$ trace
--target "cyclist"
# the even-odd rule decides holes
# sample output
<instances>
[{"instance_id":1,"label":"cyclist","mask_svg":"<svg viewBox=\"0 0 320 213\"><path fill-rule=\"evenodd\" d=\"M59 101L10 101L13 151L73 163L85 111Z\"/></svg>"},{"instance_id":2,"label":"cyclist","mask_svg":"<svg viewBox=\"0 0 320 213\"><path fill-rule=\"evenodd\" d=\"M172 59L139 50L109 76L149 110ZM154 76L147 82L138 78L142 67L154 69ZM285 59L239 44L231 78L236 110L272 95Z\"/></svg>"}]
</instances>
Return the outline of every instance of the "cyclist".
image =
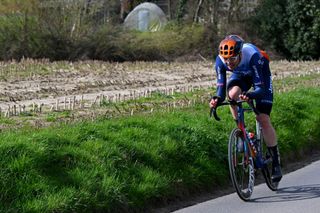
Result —
<instances>
[{"instance_id":1,"label":"cyclist","mask_svg":"<svg viewBox=\"0 0 320 213\"><path fill-rule=\"evenodd\" d=\"M224 101L227 89L228 98L232 100L243 100L256 99L256 107L260 114L256 116L257 121L259 122L262 128L264 139L273 159L272 166L272 182L279 182L282 177L280 162L280 156L275 131L271 123L270 116L273 100L272 80L269 65L269 58L265 51L262 51L254 45L250 43L244 43L243 39L237 35L229 35L221 41L219 48L219 54L216 59L215 66L217 77L217 98L213 98L210 102L210 107L216 107L217 103ZM237 109L235 105L230 107L232 115L237 123ZM231 71L232 73L226 85L226 71ZM253 90L249 90L253 85Z\"/></svg>"}]
</instances>

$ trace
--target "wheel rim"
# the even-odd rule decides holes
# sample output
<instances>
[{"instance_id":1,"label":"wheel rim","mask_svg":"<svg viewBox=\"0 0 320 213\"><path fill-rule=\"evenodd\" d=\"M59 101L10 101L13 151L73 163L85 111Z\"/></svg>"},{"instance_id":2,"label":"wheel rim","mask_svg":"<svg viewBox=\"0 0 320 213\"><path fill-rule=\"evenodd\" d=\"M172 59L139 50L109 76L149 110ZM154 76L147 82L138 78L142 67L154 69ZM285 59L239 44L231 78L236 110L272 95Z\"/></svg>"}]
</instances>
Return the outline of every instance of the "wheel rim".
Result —
<instances>
[{"instance_id":1,"label":"wheel rim","mask_svg":"<svg viewBox=\"0 0 320 213\"><path fill-rule=\"evenodd\" d=\"M230 174L232 181L237 193L241 199L245 200L249 199L253 191L254 181L254 169L252 157L248 156L248 152L243 152L244 150L239 150L239 143L243 141L240 135L241 131L239 129L235 129L230 136L229 145L229 166Z\"/></svg>"},{"instance_id":2,"label":"wheel rim","mask_svg":"<svg viewBox=\"0 0 320 213\"><path fill-rule=\"evenodd\" d=\"M280 183L276 182L272 182L271 176L272 170L272 164L271 162L267 164L266 164L262 171L263 171L263 175L265 179L266 183L270 190L275 191L278 189L278 184ZM264 159L267 160L272 157L270 155L268 152L269 151L267 151Z\"/></svg>"}]
</instances>

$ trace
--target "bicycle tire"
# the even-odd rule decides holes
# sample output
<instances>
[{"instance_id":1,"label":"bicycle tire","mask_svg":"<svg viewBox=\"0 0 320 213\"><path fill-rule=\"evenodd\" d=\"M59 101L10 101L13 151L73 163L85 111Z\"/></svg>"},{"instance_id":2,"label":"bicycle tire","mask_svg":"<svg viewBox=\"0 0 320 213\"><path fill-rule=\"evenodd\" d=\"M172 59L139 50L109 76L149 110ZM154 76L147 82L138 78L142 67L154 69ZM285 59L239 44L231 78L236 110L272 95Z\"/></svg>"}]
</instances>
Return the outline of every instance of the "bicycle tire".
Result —
<instances>
[{"instance_id":1,"label":"bicycle tire","mask_svg":"<svg viewBox=\"0 0 320 213\"><path fill-rule=\"evenodd\" d=\"M262 173L265 180L266 184L270 190L275 191L277 191L279 182L273 182L271 178L272 170L272 159L271 155L268 150L265 143L264 144L262 132L260 132L261 138L258 142L262 153L263 153L263 158L264 162L266 162L262 169Z\"/></svg>"},{"instance_id":2,"label":"bicycle tire","mask_svg":"<svg viewBox=\"0 0 320 213\"><path fill-rule=\"evenodd\" d=\"M228 150L228 154L229 170L231 179L234 187L238 195L242 200L246 201L250 200L250 198L253 192L255 178L254 169L254 163L252 158L250 155L250 151L247 149L245 154L244 150L239 149L238 143L244 143L241 130L237 128L232 130L229 139Z\"/></svg>"},{"instance_id":3,"label":"bicycle tire","mask_svg":"<svg viewBox=\"0 0 320 213\"><path fill-rule=\"evenodd\" d=\"M262 172L262 173L264 177L266 184L270 190L275 191L279 190L278 189L278 186L279 182L273 182L271 178L272 168L272 163L268 163L263 167ZM272 157L270 155L267 150L265 156L266 161L267 160Z\"/></svg>"}]
</instances>

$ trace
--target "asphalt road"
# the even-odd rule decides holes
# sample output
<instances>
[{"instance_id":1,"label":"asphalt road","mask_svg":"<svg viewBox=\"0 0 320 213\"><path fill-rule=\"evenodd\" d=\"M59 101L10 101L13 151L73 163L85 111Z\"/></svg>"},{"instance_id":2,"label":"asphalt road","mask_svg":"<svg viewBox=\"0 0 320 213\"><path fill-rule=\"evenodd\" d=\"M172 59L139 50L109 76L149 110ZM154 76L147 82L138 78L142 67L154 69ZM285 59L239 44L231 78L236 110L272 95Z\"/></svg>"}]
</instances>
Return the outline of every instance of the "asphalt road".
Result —
<instances>
[{"instance_id":1,"label":"asphalt road","mask_svg":"<svg viewBox=\"0 0 320 213\"><path fill-rule=\"evenodd\" d=\"M288 174L284 175L279 185L278 191L274 192L267 188L266 184L262 184L255 186L251 201L247 202L240 200L236 193L214 199L186 208L173 212L177 213L230 213L234 212L239 213L250 213L252 212L259 213L315 213L320 212L320 161L317 161L307 166Z\"/></svg>"}]
</instances>

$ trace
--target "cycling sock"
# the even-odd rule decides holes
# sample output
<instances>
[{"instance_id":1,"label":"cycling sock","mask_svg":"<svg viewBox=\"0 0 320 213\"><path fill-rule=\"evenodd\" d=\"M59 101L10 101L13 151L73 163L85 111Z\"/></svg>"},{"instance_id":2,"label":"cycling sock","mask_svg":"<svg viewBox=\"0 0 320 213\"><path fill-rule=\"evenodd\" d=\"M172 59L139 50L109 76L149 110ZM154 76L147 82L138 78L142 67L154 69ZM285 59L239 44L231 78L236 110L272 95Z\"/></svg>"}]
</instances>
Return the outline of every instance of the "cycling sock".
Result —
<instances>
[{"instance_id":1,"label":"cycling sock","mask_svg":"<svg viewBox=\"0 0 320 213\"><path fill-rule=\"evenodd\" d=\"M273 162L271 163L275 166L279 166L280 164L280 156L278 146L276 145L277 146L269 147L268 148L268 149L272 156Z\"/></svg>"}]
</instances>

